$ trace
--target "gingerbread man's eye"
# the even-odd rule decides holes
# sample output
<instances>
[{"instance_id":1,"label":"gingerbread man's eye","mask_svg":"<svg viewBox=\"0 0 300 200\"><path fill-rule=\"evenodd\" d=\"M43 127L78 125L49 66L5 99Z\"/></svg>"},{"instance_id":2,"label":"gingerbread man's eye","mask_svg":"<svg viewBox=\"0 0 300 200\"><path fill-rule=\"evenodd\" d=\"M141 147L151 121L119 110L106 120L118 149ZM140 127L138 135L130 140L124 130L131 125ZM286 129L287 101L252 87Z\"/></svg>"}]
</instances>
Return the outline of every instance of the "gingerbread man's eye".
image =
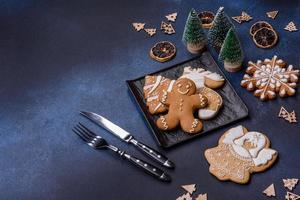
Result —
<instances>
[{"instance_id":1,"label":"gingerbread man's eye","mask_svg":"<svg viewBox=\"0 0 300 200\"><path fill-rule=\"evenodd\" d=\"M189 89L190 87L190 85L186 85L186 89Z\"/></svg>"},{"instance_id":2,"label":"gingerbread man's eye","mask_svg":"<svg viewBox=\"0 0 300 200\"><path fill-rule=\"evenodd\" d=\"M178 87L182 87L182 86L179 82Z\"/></svg>"}]
</instances>

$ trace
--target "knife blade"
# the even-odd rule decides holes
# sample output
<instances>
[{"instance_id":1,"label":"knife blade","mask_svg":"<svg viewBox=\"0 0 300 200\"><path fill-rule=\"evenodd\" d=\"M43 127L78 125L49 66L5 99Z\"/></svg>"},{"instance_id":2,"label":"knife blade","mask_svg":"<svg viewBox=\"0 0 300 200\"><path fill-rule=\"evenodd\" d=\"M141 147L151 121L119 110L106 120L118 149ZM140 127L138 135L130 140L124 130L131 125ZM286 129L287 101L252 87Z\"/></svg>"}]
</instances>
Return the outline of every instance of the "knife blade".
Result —
<instances>
[{"instance_id":1,"label":"knife blade","mask_svg":"<svg viewBox=\"0 0 300 200\"><path fill-rule=\"evenodd\" d=\"M137 147L144 153L162 165L169 168L174 168L175 166L173 162L172 162L165 156L155 150L144 144L138 141L128 132L104 117L98 114L91 112L84 111L80 111L80 114L84 116L95 123L121 139L126 142L134 145Z\"/></svg>"}]
</instances>

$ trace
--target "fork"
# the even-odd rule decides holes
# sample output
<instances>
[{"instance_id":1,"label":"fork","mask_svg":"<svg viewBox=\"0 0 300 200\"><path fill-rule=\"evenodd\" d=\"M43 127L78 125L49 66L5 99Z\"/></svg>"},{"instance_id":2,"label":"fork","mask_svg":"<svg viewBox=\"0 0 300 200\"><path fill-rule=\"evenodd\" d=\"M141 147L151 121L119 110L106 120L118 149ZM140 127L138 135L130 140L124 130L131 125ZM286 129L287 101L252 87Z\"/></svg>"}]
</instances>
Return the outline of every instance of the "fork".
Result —
<instances>
[{"instance_id":1,"label":"fork","mask_svg":"<svg viewBox=\"0 0 300 200\"><path fill-rule=\"evenodd\" d=\"M103 149L107 149L111 150L132 163L136 166L155 177L162 181L169 182L171 181L171 177L162 170L150 164L127 153L112 145L107 143L105 139L98 135L97 135L86 127L80 123L71 130L76 134L86 143L93 148L97 150Z\"/></svg>"}]
</instances>

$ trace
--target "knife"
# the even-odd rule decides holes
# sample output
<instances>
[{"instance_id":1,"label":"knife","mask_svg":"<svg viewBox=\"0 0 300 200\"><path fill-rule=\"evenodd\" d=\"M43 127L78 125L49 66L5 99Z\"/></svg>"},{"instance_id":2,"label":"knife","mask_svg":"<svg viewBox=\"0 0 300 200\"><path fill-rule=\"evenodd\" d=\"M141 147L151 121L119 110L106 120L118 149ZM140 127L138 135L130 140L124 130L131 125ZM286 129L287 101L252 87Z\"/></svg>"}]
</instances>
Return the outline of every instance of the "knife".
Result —
<instances>
[{"instance_id":1,"label":"knife","mask_svg":"<svg viewBox=\"0 0 300 200\"><path fill-rule=\"evenodd\" d=\"M80 114L92 121L121 139L126 142L134 145L140 149L145 154L164 166L169 168L173 168L175 167L174 163L169 160L168 159L168 158L155 150L144 144L138 141L128 132L110 121L102 116L92 112L81 111Z\"/></svg>"}]
</instances>

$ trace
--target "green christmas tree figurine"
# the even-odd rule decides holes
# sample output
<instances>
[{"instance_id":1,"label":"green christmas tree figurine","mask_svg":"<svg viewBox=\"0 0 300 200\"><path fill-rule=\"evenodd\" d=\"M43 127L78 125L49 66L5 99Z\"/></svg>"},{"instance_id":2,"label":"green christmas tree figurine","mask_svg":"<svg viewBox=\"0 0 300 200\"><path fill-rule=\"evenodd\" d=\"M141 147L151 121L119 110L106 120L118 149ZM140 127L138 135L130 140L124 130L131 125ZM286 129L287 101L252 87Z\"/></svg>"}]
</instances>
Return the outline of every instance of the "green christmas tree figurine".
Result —
<instances>
[{"instance_id":1,"label":"green christmas tree figurine","mask_svg":"<svg viewBox=\"0 0 300 200\"><path fill-rule=\"evenodd\" d=\"M208 40L211 46L219 50L222 46L224 40L229 29L233 27L234 27L231 21L224 11L224 7L220 7L218 10L213 22L212 28L209 30L208 35Z\"/></svg>"},{"instance_id":2,"label":"green christmas tree figurine","mask_svg":"<svg viewBox=\"0 0 300 200\"><path fill-rule=\"evenodd\" d=\"M195 10L193 9L192 9L189 14L186 23L185 28L183 33L183 37L182 39L184 43L186 43L188 51L195 54L201 52L201 51L205 46L207 42L207 40L203 30L201 21L198 16Z\"/></svg>"},{"instance_id":3,"label":"green christmas tree figurine","mask_svg":"<svg viewBox=\"0 0 300 200\"><path fill-rule=\"evenodd\" d=\"M241 65L244 58L243 53L240 42L234 28L231 28L228 32L225 39L219 55L219 60L223 61L224 63L224 67L227 71L231 72L235 72L241 69Z\"/></svg>"}]
</instances>

